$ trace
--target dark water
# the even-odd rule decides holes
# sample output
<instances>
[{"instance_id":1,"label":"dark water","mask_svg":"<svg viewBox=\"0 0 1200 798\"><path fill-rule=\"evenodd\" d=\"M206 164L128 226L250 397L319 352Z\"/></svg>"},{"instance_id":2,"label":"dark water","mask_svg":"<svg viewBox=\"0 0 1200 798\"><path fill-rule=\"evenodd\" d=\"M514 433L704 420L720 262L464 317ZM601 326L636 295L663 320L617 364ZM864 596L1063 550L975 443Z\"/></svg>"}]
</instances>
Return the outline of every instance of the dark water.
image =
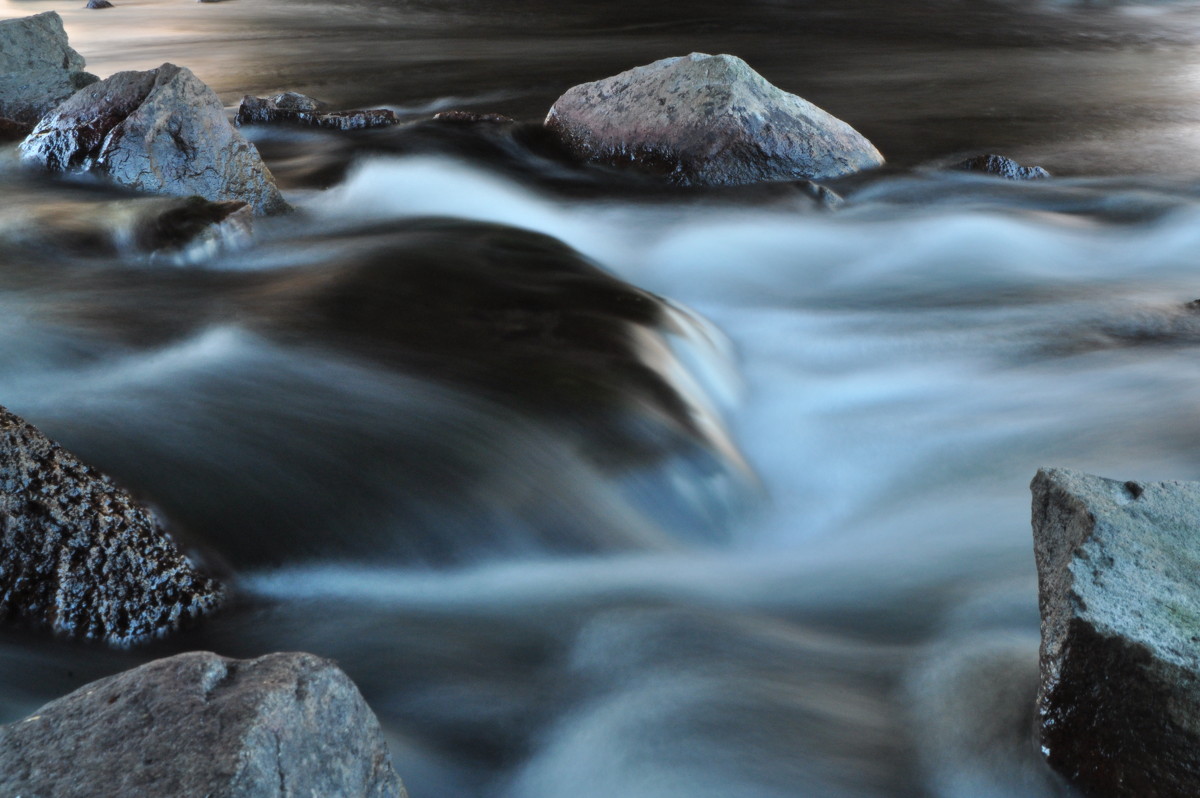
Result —
<instances>
[{"instance_id":1,"label":"dark water","mask_svg":"<svg viewBox=\"0 0 1200 798\"><path fill-rule=\"evenodd\" d=\"M356 680L386 727L395 760L414 797L920 796L989 798L1063 795L1030 741L1038 636L1027 485L1038 465L1060 465L1126 479L1200 479L1196 252L1200 251L1200 15L1192 3L949 2L544 3L128 2L101 13L47 0L0 0L3 17L57 9L94 73L175 62L191 67L232 105L241 94L297 89L341 105L388 105L410 124L360 135L251 130L298 214L258 224L253 237L150 260L130 246L130 221L144 202L88 183L53 182L23 170L10 152L0 164L0 401L155 504L195 553L234 582L239 602L194 635L131 653L0 636L0 717L10 721L87 680L178 649L203 648L234 656L303 649L335 658ZM535 123L569 85L688 51L730 52L866 132L890 160L886 172L837 184L847 203L831 213L787 186L686 193L565 162ZM956 157L994 149L1052 170L1055 181L1015 185L936 169ZM427 121L444 107L500 111L530 124L462 128Z\"/></svg>"}]
</instances>

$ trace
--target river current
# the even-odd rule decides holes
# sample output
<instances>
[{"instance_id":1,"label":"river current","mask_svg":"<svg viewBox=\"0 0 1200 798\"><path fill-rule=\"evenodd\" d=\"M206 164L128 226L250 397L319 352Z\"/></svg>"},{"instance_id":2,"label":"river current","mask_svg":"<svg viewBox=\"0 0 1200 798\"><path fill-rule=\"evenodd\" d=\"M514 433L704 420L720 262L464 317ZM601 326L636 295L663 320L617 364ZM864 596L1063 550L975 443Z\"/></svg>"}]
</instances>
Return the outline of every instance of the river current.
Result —
<instances>
[{"instance_id":1,"label":"river current","mask_svg":"<svg viewBox=\"0 0 1200 798\"><path fill-rule=\"evenodd\" d=\"M0 636L0 721L9 722L87 681L178 650L207 649L238 658L295 649L334 658L356 681L381 721L411 796L447 798L1034 798L1069 795L1042 764L1031 737L1039 631L1027 485L1039 466L1069 467L1123 480L1200 479L1200 309L1200 10L1195 3L844 0L662 3L292 0L120 0L107 12L49 0L0 0L0 18L57 10L92 73L188 65L233 108L242 95L298 90L340 106L392 107L406 124L357 134L247 127L298 214L257 223L252 237L149 260L128 246L129 196L84 180L53 180L23 169L10 146L0 157L0 402L161 510L182 543L234 585L236 603L191 634L127 652L47 641L10 630ZM778 86L806 97L863 131L890 160L884 171L831 183L845 202L830 210L792 186L687 192L558 159L535 124L570 85L688 51L736 53ZM993 151L1048 168L1055 179L1015 184L942 168L964 156ZM504 112L521 124L461 126L428 119L446 108Z\"/></svg>"}]
</instances>

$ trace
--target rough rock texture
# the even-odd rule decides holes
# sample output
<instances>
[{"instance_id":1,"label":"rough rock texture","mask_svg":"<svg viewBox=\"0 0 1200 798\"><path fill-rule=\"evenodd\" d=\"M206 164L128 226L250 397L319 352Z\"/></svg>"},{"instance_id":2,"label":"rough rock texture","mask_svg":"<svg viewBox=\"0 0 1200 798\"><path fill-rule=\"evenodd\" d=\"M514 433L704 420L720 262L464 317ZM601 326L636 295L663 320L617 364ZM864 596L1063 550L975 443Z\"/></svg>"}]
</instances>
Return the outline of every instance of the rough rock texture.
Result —
<instances>
[{"instance_id":1,"label":"rough rock texture","mask_svg":"<svg viewBox=\"0 0 1200 798\"><path fill-rule=\"evenodd\" d=\"M192 652L157 661L88 685L45 706L24 720L0 728L0 795L67 798L137 798L173 796L203 798L283 798L287 797L394 798L406 795L389 759L377 720L349 678L331 662L303 653L272 654L253 660L231 660L206 652Z\"/></svg>"},{"instance_id":2,"label":"rough rock texture","mask_svg":"<svg viewBox=\"0 0 1200 798\"><path fill-rule=\"evenodd\" d=\"M125 645L165 634L218 607L224 592L217 583L197 572L171 542L153 515L102 474L87 466L18 417L0 407L0 620L52 630L62 636Z\"/></svg>"},{"instance_id":3,"label":"rough rock texture","mask_svg":"<svg viewBox=\"0 0 1200 798\"><path fill-rule=\"evenodd\" d=\"M805 100L777 88L735 56L695 54L665 59L592 83L575 86L555 101L544 123L580 158L616 166L630 166L661 175L683 185L725 185L777 180L830 178L882 165L883 158L873 145L853 128Z\"/></svg>"},{"instance_id":4,"label":"rough rock texture","mask_svg":"<svg viewBox=\"0 0 1200 798\"><path fill-rule=\"evenodd\" d=\"M105 9L114 7L112 3L107 0L89 0L85 7L89 9Z\"/></svg>"},{"instance_id":5,"label":"rough rock texture","mask_svg":"<svg viewBox=\"0 0 1200 798\"><path fill-rule=\"evenodd\" d=\"M1086 795L1101 798L1184 798L1200 792L1200 483L1124 483L1060 469L1045 469L1033 479L1033 523L1042 620L1041 681L1038 698L1042 749L1050 764Z\"/></svg>"},{"instance_id":6,"label":"rough rock texture","mask_svg":"<svg viewBox=\"0 0 1200 798\"><path fill-rule=\"evenodd\" d=\"M386 109L353 110L332 112L323 110L324 103L294 92L287 92L271 98L259 98L248 95L244 96L235 119L236 125L286 123L341 130L352 130L392 126L399 123L395 113Z\"/></svg>"},{"instance_id":7,"label":"rough rock texture","mask_svg":"<svg viewBox=\"0 0 1200 798\"><path fill-rule=\"evenodd\" d=\"M478 123L492 123L497 124L514 122L514 119L502 114L491 112L477 112L461 110L449 110L434 114L432 119L440 122L469 124Z\"/></svg>"},{"instance_id":8,"label":"rough rock texture","mask_svg":"<svg viewBox=\"0 0 1200 798\"><path fill-rule=\"evenodd\" d=\"M259 214L279 212L287 208L270 173L254 146L229 124L218 96L187 69L166 63L155 70L121 72L81 90L43 119L20 147L25 158L41 162L53 170L89 170L101 173L117 183L148 192L183 196L196 194L214 202L233 200L244 201Z\"/></svg>"},{"instance_id":9,"label":"rough rock texture","mask_svg":"<svg viewBox=\"0 0 1200 798\"><path fill-rule=\"evenodd\" d=\"M1006 157L994 154L987 154L968 159L957 164L954 168L963 171L977 171L1011 180L1027 180L1049 178L1051 174L1040 166L1025 167L1013 160Z\"/></svg>"},{"instance_id":10,"label":"rough rock texture","mask_svg":"<svg viewBox=\"0 0 1200 798\"><path fill-rule=\"evenodd\" d=\"M96 81L97 77L84 71L84 59L70 47L61 19L56 12L51 11L28 17L0 21L0 116L32 125L59 103L87 85Z\"/></svg>"}]
</instances>

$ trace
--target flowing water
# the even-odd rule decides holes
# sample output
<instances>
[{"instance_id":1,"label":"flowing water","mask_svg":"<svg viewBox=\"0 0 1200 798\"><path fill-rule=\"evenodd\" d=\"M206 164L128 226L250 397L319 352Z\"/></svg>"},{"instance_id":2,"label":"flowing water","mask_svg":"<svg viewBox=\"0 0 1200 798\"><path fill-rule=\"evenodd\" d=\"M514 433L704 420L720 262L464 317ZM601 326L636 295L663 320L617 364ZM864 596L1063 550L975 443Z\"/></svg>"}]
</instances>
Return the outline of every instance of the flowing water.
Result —
<instances>
[{"instance_id":1,"label":"flowing water","mask_svg":"<svg viewBox=\"0 0 1200 798\"><path fill-rule=\"evenodd\" d=\"M41 640L13 630L0 637L0 720L12 720L86 681L177 650L204 648L237 657L300 649L335 658L358 683L387 730L394 759L414 798L884 797L1032 798L1067 794L1041 763L1031 738L1039 634L1027 485L1039 465L1067 466L1122 479L1200 479L1199 341L1200 157L1200 11L1193 3L816 0L662 3L297 0L123 0L102 13L48 0L0 0L0 18L56 9L92 72L188 65L232 106L242 94L297 89L341 106L390 106L406 124L357 134L248 128L299 213L257 224L253 238L152 259L130 249L126 222L139 201L90 182L53 180L23 170L10 148L0 160L0 402L159 507L183 544L234 584L237 602L194 634L127 652ZM685 192L563 160L535 123L571 84L689 51L737 53L771 80L853 123L889 157L889 169L832 185L847 201L831 212L792 186ZM1023 185L939 169L956 158L990 150L1047 167L1057 178ZM458 126L428 120L445 107L504 112L522 124Z\"/></svg>"}]
</instances>

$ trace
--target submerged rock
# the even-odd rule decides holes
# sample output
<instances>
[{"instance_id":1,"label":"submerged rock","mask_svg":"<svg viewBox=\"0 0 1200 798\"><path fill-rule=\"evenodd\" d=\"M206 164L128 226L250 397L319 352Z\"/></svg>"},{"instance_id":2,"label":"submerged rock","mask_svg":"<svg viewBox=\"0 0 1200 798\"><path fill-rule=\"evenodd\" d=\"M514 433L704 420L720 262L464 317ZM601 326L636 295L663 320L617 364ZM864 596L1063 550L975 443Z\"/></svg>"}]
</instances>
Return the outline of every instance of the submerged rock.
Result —
<instances>
[{"instance_id":1,"label":"submerged rock","mask_svg":"<svg viewBox=\"0 0 1200 798\"><path fill-rule=\"evenodd\" d=\"M223 587L197 571L172 543L151 511L137 503L104 475L86 465L18 417L0 407L0 620L51 630L64 637L127 645L172 632L218 607L223 597Z\"/></svg>"},{"instance_id":2,"label":"submerged rock","mask_svg":"<svg viewBox=\"0 0 1200 798\"><path fill-rule=\"evenodd\" d=\"M50 11L28 17L0 21L0 116L32 125L62 101L80 89L96 81L97 77L82 70L85 64L83 57L70 47L61 19L56 12Z\"/></svg>"},{"instance_id":3,"label":"submerged rock","mask_svg":"<svg viewBox=\"0 0 1200 798\"><path fill-rule=\"evenodd\" d=\"M70 798L142 798L146 796L237 796L247 798L295 796L337 796L341 798L402 798L407 794L391 764L378 722L351 680L331 662L303 653L272 654L253 660L232 660L207 652L192 652L156 661L88 685L46 705L24 720L0 728L0 794Z\"/></svg>"},{"instance_id":4,"label":"submerged rock","mask_svg":"<svg viewBox=\"0 0 1200 798\"><path fill-rule=\"evenodd\" d=\"M515 122L514 118L501 114L492 112L476 112L460 110L450 110L437 113L431 118L435 121L453 123L471 124L476 123L493 123L498 124Z\"/></svg>"},{"instance_id":5,"label":"submerged rock","mask_svg":"<svg viewBox=\"0 0 1200 798\"><path fill-rule=\"evenodd\" d=\"M972 171L981 172L1011 180L1028 180L1050 178L1050 173L1040 166L1026 167L1009 158L994 154L987 154L974 157L958 163L954 168L961 171Z\"/></svg>"},{"instance_id":6,"label":"submerged rock","mask_svg":"<svg viewBox=\"0 0 1200 798\"><path fill-rule=\"evenodd\" d=\"M572 87L554 103L544 123L580 158L614 166L629 166L662 175L681 185L728 185L763 181L830 178L883 165L884 159L872 144L852 127L796 95L781 91L735 56L694 53L688 56L665 59L595 82Z\"/></svg>"},{"instance_id":7,"label":"submerged rock","mask_svg":"<svg viewBox=\"0 0 1200 798\"><path fill-rule=\"evenodd\" d=\"M181 196L198 195L215 202L242 200L261 215L288 209L257 149L227 122L222 104L213 91L188 70L168 63L153 70L120 72L73 95L40 122L20 147L24 156L55 170L80 170L100 173L117 183L143 191Z\"/></svg>"},{"instance_id":8,"label":"submerged rock","mask_svg":"<svg viewBox=\"0 0 1200 798\"><path fill-rule=\"evenodd\" d=\"M386 109L377 109L338 111L324 111L325 104L304 95L293 92L287 92L271 98L259 98L248 95L244 96L235 119L236 125L286 123L341 130L353 130L393 126L399 121L394 112Z\"/></svg>"},{"instance_id":9,"label":"submerged rock","mask_svg":"<svg viewBox=\"0 0 1200 798\"><path fill-rule=\"evenodd\" d=\"M1191 798L1200 788L1200 578L1200 483L1150 483L1122 482L1059 469L1044 469L1033 479L1033 524L1042 620L1041 679L1038 701L1042 750L1051 765L1087 795L1096 798Z\"/></svg>"}]
</instances>

